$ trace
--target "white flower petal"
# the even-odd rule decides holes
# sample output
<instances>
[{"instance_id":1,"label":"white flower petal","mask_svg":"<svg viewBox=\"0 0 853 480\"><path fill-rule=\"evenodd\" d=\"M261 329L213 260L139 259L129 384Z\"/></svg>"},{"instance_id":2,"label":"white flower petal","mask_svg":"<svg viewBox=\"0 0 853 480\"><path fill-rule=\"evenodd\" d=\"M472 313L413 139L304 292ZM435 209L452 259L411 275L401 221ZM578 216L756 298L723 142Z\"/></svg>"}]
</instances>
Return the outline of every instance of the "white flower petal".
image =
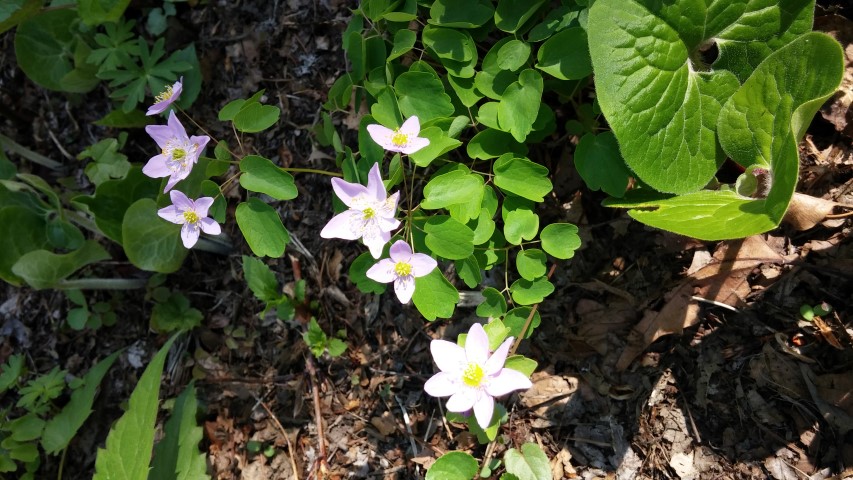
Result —
<instances>
[{"instance_id":1,"label":"white flower petal","mask_svg":"<svg viewBox=\"0 0 853 480\"><path fill-rule=\"evenodd\" d=\"M145 175L154 178L162 178L171 175L171 171L166 163L167 157L161 154L153 157L149 160L143 168L142 171Z\"/></svg>"},{"instance_id":2,"label":"white flower petal","mask_svg":"<svg viewBox=\"0 0 853 480\"><path fill-rule=\"evenodd\" d=\"M188 249L192 248L196 243L200 235L200 230L196 225L185 223L182 227L181 232L181 236L184 246Z\"/></svg>"},{"instance_id":3,"label":"white flower petal","mask_svg":"<svg viewBox=\"0 0 853 480\"><path fill-rule=\"evenodd\" d=\"M350 209L335 216L325 225L320 234L321 238L338 238L346 240L355 240L359 238L362 232L353 226L363 219L363 213L359 211Z\"/></svg>"},{"instance_id":4,"label":"white flower petal","mask_svg":"<svg viewBox=\"0 0 853 480\"><path fill-rule=\"evenodd\" d=\"M501 396L516 390L522 390L529 389L532 385L530 379L522 373L512 369L505 368L501 370L497 376L491 378L485 386L486 393L496 397Z\"/></svg>"},{"instance_id":5,"label":"white flower petal","mask_svg":"<svg viewBox=\"0 0 853 480\"><path fill-rule=\"evenodd\" d=\"M393 130L378 124L370 124L366 128L372 140L387 150L392 145L391 140L393 136Z\"/></svg>"},{"instance_id":6,"label":"white flower petal","mask_svg":"<svg viewBox=\"0 0 853 480\"><path fill-rule=\"evenodd\" d=\"M199 224L202 231L207 234L214 235L219 235L221 232L221 226L213 219L208 217L200 218Z\"/></svg>"},{"instance_id":7,"label":"white flower petal","mask_svg":"<svg viewBox=\"0 0 853 480\"><path fill-rule=\"evenodd\" d=\"M395 293L401 303L405 305L410 301L415 291L415 286L414 277L408 275L403 277L397 277L394 283L394 287Z\"/></svg>"},{"instance_id":8,"label":"white flower petal","mask_svg":"<svg viewBox=\"0 0 853 480\"><path fill-rule=\"evenodd\" d=\"M382 259L371 267L370 267L366 273L367 277L379 283L389 283L394 281L397 277L394 271L394 261L387 259Z\"/></svg>"},{"instance_id":9,"label":"white flower petal","mask_svg":"<svg viewBox=\"0 0 853 480\"><path fill-rule=\"evenodd\" d=\"M495 403L493 397L480 390L473 406L474 414L478 424L484 431L490 425L494 411Z\"/></svg>"},{"instance_id":10,"label":"white flower petal","mask_svg":"<svg viewBox=\"0 0 853 480\"><path fill-rule=\"evenodd\" d=\"M191 210L195 211L195 207L194 202L187 197L184 193L177 190L170 192L170 198L174 206L178 208L183 211Z\"/></svg>"},{"instance_id":11,"label":"white flower petal","mask_svg":"<svg viewBox=\"0 0 853 480\"><path fill-rule=\"evenodd\" d=\"M437 261L426 254L416 253L411 256L409 262L412 267L412 275L415 277L420 277L430 274L437 266Z\"/></svg>"},{"instance_id":12,"label":"white flower petal","mask_svg":"<svg viewBox=\"0 0 853 480\"><path fill-rule=\"evenodd\" d=\"M339 178L333 178L331 181L333 189L335 193L341 201L349 207L352 207L356 197L362 197L367 196L367 188L360 184L347 182Z\"/></svg>"},{"instance_id":13,"label":"white flower petal","mask_svg":"<svg viewBox=\"0 0 853 480\"><path fill-rule=\"evenodd\" d=\"M436 397L446 397L455 394L459 389L456 379L451 375L444 372L439 372L429 379L424 385L424 391L431 396Z\"/></svg>"},{"instance_id":14,"label":"white flower petal","mask_svg":"<svg viewBox=\"0 0 853 480\"><path fill-rule=\"evenodd\" d=\"M414 153L424 148L430 144L429 139L421 137L410 137L407 142L406 146L401 149L401 153L409 155Z\"/></svg>"},{"instance_id":15,"label":"white flower petal","mask_svg":"<svg viewBox=\"0 0 853 480\"><path fill-rule=\"evenodd\" d=\"M415 137L420 133L420 127L419 120L417 116L412 116L407 119L400 127L399 132L403 134L411 137Z\"/></svg>"},{"instance_id":16,"label":"white flower petal","mask_svg":"<svg viewBox=\"0 0 853 480\"><path fill-rule=\"evenodd\" d=\"M194 206L195 211L199 217L207 217L209 209L213 204L215 200L211 197L200 197L194 201Z\"/></svg>"},{"instance_id":17,"label":"white flower petal","mask_svg":"<svg viewBox=\"0 0 853 480\"><path fill-rule=\"evenodd\" d=\"M514 340L514 337L508 337L488 359L484 366L484 371L486 375L493 375L499 372L504 366L510 348Z\"/></svg>"},{"instance_id":18,"label":"white flower petal","mask_svg":"<svg viewBox=\"0 0 853 480\"><path fill-rule=\"evenodd\" d=\"M430 343L430 350L434 361L441 371L446 372L453 373L458 375L467 364L467 360L464 349L455 343L444 340L432 340Z\"/></svg>"},{"instance_id":19,"label":"white flower petal","mask_svg":"<svg viewBox=\"0 0 853 480\"><path fill-rule=\"evenodd\" d=\"M466 386L462 385L459 390L450 397L447 402L446 407L448 411L460 413L466 412L472 409L477 398L477 391Z\"/></svg>"},{"instance_id":20,"label":"white flower petal","mask_svg":"<svg viewBox=\"0 0 853 480\"><path fill-rule=\"evenodd\" d=\"M172 223L179 224L185 223L185 219L182 211L173 205L169 206L158 210L158 216Z\"/></svg>"},{"instance_id":21,"label":"white flower petal","mask_svg":"<svg viewBox=\"0 0 853 480\"><path fill-rule=\"evenodd\" d=\"M398 240L390 247L389 254L391 259L395 262L404 262L408 263L412 255L412 249L406 241L402 240Z\"/></svg>"},{"instance_id":22,"label":"white flower petal","mask_svg":"<svg viewBox=\"0 0 853 480\"><path fill-rule=\"evenodd\" d=\"M368 174L367 192L371 199L378 203L384 203L387 197L387 193L383 184L380 172L379 163L374 163Z\"/></svg>"},{"instance_id":23,"label":"white flower petal","mask_svg":"<svg viewBox=\"0 0 853 480\"><path fill-rule=\"evenodd\" d=\"M481 324L475 322L469 330L465 343L465 350L468 361L476 363L482 367L487 360L489 353L489 343L488 338Z\"/></svg>"}]
</instances>

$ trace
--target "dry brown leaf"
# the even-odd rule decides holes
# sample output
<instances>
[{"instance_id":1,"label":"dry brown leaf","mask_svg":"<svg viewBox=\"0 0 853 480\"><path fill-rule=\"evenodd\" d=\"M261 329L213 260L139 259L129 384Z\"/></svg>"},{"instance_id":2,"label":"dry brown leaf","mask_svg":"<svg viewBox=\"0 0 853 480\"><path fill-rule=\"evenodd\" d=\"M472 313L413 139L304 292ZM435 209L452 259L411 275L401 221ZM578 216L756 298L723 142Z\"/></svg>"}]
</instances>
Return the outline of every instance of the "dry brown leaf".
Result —
<instances>
[{"instance_id":1,"label":"dry brown leaf","mask_svg":"<svg viewBox=\"0 0 853 480\"><path fill-rule=\"evenodd\" d=\"M578 390L579 378L552 375L545 371L534 373L531 379L533 383L532 387L520 395L520 403L528 408L532 408L533 413L538 417L534 422L534 428L546 428L559 423L561 418L569 416L572 410L571 403L574 398L574 393Z\"/></svg>"},{"instance_id":2,"label":"dry brown leaf","mask_svg":"<svg viewBox=\"0 0 853 480\"><path fill-rule=\"evenodd\" d=\"M825 374L817 377L815 383L819 396L829 403L843 410L853 418L853 376L848 372L835 374Z\"/></svg>"},{"instance_id":3,"label":"dry brown leaf","mask_svg":"<svg viewBox=\"0 0 853 480\"><path fill-rule=\"evenodd\" d=\"M844 48L845 58L845 70L839 90L831 100L821 109L822 116L834 125L837 131L841 132L849 137L853 137L853 110L850 105L853 101L853 22L840 15L826 15L815 18L815 29L829 34L836 38Z\"/></svg>"},{"instance_id":4,"label":"dry brown leaf","mask_svg":"<svg viewBox=\"0 0 853 480\"><path fill-rule=\"evenodd\" d=\"M381 417L375 417L371 418L370 422L373 427L375 427L381 436L386 437L394 433L397 429L397 422L389 412L384 412Z\"/></svg>"},{"instance_id":5,"label":"dry brown leaf","mask_svg":"<svg viewBox=\"0 0 853 480\"><path fill-rule=\"evenodd\" d=\"M785 222L800 231L807 230L826 220L827 215L832 214L835 207L839 205L835 202L799 193L795 193L791 200L788 210L783 218Z\"/></svg>"},{"instance_id":6,"label":"dry brown leaf","mask_svg":"<svg viewBox=\"0 0 853 480\"><path fill-rule=\"evenodd\" d=\"M760 236L753 236L745 239L720 243L714 254L715 260L686 277L673 289L664 296L665 304L659 311L647 310L639 324L635 326L628 338L628 342L616 365L616 369L623 370L654 341L663 336L671 334L680 334L683 330L698 323L700 308L698 304L692 297L697 295L707 300L733 306L745 306L745 298L750 290L747 278L752 269L763 263L782 263L785 259Z\"/></svg>"},{"instance_id":7,"label":"dry brown leaf","mask_svg":"<svg viewBox=\"0 0 853 480\"><path fill-rule=\"evenodd\" d=\"M619 300L613 302L606 306L589 299L580 299L576 307L576 312L579 320L579 324L576 330L576 338L584 342L601 355L606 355L608 348L608 336L626 331L630 324L636 317L636 309L632 304Z\"/></svg>"}]
</instances>

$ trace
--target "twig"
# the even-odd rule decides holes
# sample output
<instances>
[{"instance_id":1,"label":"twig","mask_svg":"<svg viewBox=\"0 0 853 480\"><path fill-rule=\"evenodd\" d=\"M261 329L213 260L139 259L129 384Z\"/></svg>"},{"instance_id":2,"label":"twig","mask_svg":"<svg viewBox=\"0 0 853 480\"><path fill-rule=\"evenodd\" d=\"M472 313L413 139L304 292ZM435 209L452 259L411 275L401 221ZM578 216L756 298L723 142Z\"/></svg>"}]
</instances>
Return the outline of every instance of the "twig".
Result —
<instances>
[{"instance_id":1,"label":"twig","mask_svg":"<svg viewBox=\"0 0 853 480\"><path fill-rule=\"evenodd\" d=\"M289 457L295 480L299 480L299 477L297 467L294 456L295 452L286 431L276 416L262 399L256 398L260 404L273 421L276 426L281 432L285 439L289 450Z\"/></svg>"},{"instance_id":2,"label":"twig","mask_svg":"<svg viewBox=\"0 0 853 480\"><path fill-rule=\"evenodd\" d=\"M410 421L406 408L400 400L398 396L394 395L394 398L401 410L405 427L407 432L412 450L412 457L417 456L418 451L417 446L415 442L411 428Z\"/></svg>"},{"instance_id":3,"label":"twig","mask_svg":"<svg viewBox=\"0 0 853 480\"><path fill-rule=\"evenodd\" d=\"M318 439L318 447L319 453L318 457L320 478L325 478L329 471L329 469L326 458L327 457L326 442L323 427L322 413L320 403L319 392L318 387L316 366L311 355L306 355L306 370L308 371L311 384L312 393L314 404L314 411L315 421L317 425Z\"/></svg>"}]
</instances>

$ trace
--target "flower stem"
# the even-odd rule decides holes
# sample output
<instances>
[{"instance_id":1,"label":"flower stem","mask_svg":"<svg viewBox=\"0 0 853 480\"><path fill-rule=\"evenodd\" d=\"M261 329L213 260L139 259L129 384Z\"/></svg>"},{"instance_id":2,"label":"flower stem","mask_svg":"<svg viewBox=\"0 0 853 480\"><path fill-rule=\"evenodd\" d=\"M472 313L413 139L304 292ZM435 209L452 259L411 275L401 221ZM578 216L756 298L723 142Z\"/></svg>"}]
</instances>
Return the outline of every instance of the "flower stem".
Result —
<instances>
[{"instance_id":1,"label":"flower stem","mask_svg":"<svg viewBox=\"0 0 853 480\"><path fill-rule=\"evenodd\" d=\"M311 173L329 176L336 177L342 177L342 174L325 170L308 168L284 167L279 167L284 171L292 173Z\"/></svg>"},{"instance_id":2,"label":"flower stem","mask_svg":"<svg viewBox=\"0 0 853 480\"><path fill-rule=\"evenodd\" d=\"M78 279L62 280L52 287L61 290L75 289L98 290L129 290L145 288L148 279L107 278L82 278Z\"/></svg>"}]
</instances>

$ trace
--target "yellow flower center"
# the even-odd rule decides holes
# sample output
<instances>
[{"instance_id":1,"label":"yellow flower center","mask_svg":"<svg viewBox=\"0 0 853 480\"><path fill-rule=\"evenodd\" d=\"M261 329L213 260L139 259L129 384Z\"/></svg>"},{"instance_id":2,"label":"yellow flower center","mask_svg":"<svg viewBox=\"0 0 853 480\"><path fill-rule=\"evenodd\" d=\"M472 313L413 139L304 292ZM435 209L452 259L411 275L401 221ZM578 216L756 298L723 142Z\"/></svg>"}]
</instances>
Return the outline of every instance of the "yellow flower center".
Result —
<instances>
[{"instance_id":1,"label":"yellow flower center","mask_svg":"<svg viewBox=\"0 0 853 480\"><path fill-rule=\"evenodd\" d=\"M462 379L464 383L470 387L474 388L479 387L481 383L484 376L484 372L481 366L475 363L469 363L465 369L463 373Z\"/></svg>"},{"instance_id":2,"label":"yellow flower center","mask_svg":"<svg viewBox=\"0 0 853 480\"><path fill-rule=\"evenodd\" d=\"M191 210L190 210L183 212L183 216L186 222L186 223L193 224L197 223L199 221L199 217L198 214Z\"/></svg>"},{"instance_id":3,"label":"yellow flower center","mask_svg":"<svg viewBox=\"0 0 853 480\"><path fill-rule=\"evenodd\" d=\"M408 276L412 273L412 268L411 264L404 262L397 262L394 267L394 271L397 276L402 277Z\"/></svg>"},{"instance_id":4,"label":"yellow flower center","mask_svg":"<svg viewBox=\"0 0 853 480\"><path fill-rule=\"evenodd\" d=\"M177 148L172 150L172 155L173 159L179 161L183 159L187 156L187 151L181 148Z\"/></svg>"},{"instance_id":5,"label":"yellow flower center","mask_svg":"<svg viewBox=\"0 0 853 480\"><path fill-rule=\"evenodd\" d=\"M173 88L171 85L166 87L166 90L159 94L155 97L155 103L158 103L167 100L171 98L173 94Z\"/></svg>"},{"instance_id":6,"label":"yellow flower center","mask_svg":"<svg viewBox=\"0 0 853 480\"><path fill-rule=\"evenodd\" d=\"M363 216L365 220L368 220L374 217L376 214L375 209L369 207L363 210Z\"/></svg>"},{"instance_id":7,"label":"yellow flower center","mask_svg":"<svg viewBox=\"0 0 853 480\"><path fill-rule=\"evenodd\" d=\"M392 144L398 147L405 147L408 143L408 135L401 133L396 129L391 139Z\"/></svg>"}]
</instances>

